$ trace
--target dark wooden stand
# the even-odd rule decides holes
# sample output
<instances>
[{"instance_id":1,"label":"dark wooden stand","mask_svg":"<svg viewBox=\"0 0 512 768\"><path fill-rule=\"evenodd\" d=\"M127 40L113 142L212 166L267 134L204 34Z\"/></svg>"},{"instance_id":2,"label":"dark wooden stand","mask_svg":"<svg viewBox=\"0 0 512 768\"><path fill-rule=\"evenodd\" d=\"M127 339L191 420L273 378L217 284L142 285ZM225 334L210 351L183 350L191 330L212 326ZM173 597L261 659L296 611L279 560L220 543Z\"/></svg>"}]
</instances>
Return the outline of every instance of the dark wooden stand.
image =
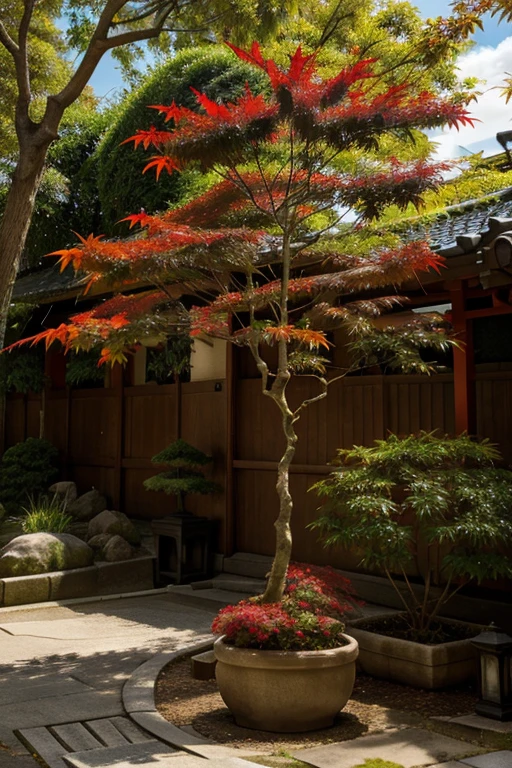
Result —
<instances>
[{"instance_id":1,"label":"dark wooden stand","mask_svg":"<svg viewBox=\"0 0 512 768\"><path fill-rule=\"evenodd\" d=\"M157 584L173 582L175 585L208 578L212 575L211 568L211 544L214 527L214 522L206 518L189 515L175 515L152 522L152 529L155 539L156 563L156 578Z\"/></svg>"}]
</instances>

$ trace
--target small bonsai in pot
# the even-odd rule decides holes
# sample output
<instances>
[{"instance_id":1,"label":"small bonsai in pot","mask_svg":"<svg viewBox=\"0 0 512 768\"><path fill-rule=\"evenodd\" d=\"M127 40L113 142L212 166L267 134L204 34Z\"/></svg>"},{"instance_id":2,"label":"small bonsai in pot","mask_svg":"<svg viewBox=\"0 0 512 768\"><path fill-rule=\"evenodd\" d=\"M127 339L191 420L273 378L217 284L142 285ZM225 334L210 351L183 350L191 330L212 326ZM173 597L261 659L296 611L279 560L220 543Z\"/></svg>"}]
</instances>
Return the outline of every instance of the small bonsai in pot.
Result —
<instances>
[{"instance_id":1,"label":"small bonsai in pot","mask_svg":"<svg viewBox=\"0 0 512 768\"><path fill-rule=\"evenodd\" d=\"M222 698L235 715L236 722L241 726L279 732L294 732L331 725L334 717L345 705L351 693L355 677L355 662L358 652L357 643L345 634L344 617L353 607L355 601L350 582L331 568L295 563L289 566L282 600L278 603L263 603L260 595L221 610L212 624L212 632L220 636L215 645L217 662L216 674ZM322 691L321 702L317 700L314 715L311 711L311 672L315 670L315 687ZM293 691L293 706L290 706L290 691ZM265 651L258 658L254 651ZM273 693L269 700L268 690Z\"/></svg>"},{"instance_id":2,"label":"small bonsai in pot","mask_svg":"<svg viewBox=\"0 0 512 768\"><path fill-rule=\"evenodd\" d=\"M182 439L178 439L151 458L154 465L167 465L169 469L145 480L144 487L148 490L164 492L177 497L177 514L182 516L191 514L185 510L185 498L187 494L201 494L205 495L218 492L221 488L218 484L206 478L200 468L212 463L212 458L208 456Z\"/></svg>"},{"instance_id":3,"label":"small bonsai in pot","mask_svg":"<svg viewBox=\"0 0 512 768\"><path fill-rule=\"evenodd\" d=\"M423 432L403 438L392 435L370 447L356 447L338 452L339 469L313 487L325 502L319 517L311 526L320 530L326 545L342 546L361 552L361 565L368 570L386 574L404 609L403 620L380 620L385 634L413 641L434 644L450 641L451 632L438 617L446 603L462 588L470 583L512 576L512 564L509 555L512 538L512 472L497 467L500 455L488 441L476 442L466 435L453 438Z\"/></svg>"}]
</instances>

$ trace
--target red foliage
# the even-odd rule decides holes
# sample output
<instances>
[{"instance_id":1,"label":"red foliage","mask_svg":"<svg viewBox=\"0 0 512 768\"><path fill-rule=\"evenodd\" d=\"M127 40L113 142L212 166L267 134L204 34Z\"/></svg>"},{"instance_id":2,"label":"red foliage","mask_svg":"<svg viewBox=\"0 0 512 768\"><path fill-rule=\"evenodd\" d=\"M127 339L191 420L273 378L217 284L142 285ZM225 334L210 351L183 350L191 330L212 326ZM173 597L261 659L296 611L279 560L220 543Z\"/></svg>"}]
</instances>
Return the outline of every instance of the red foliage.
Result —
<instances>
[{"instance_id":1,"label":"red foliage","mask_svg":"<svg viewBox=\"0 0 512 768\"><path fill-rule=\"evenodd\" d=\"M237 606L228 606L220 611L212 625L212 633L225 636L225 641L239 647L269 650L316 650L335 647L344 644L342 617L353 608L348 601L356 602L350 582L330 568L317 567L298 563L289 565L283 601L278 604L261 604L257 598L242 601Z\"/></svg>"}]
</instances>

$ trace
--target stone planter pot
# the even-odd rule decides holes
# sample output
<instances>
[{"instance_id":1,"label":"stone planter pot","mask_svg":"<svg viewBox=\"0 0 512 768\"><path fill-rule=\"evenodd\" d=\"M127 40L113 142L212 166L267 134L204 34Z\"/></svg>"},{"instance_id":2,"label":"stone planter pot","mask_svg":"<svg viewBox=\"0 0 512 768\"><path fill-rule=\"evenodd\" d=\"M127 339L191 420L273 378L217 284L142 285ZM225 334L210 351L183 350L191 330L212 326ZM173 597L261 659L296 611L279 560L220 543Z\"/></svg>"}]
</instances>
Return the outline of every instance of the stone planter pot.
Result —
<instances>
[{"instance_id":1,"label":"stone planter pot","mask_svg":"<svg viewBox=\"0 0 512 768\"><path fill-rule=\"evenodd\" d=\"M368 625L372 620L363 619L351 622L347 629L349 635L357 640L359 647L359 657L358 662L362 671L372 676L409 685L414 687L426 689L437 689L457 685L475 677L477 654L469 639L448 642L436 645L428 645L378 634L378 629L374 632L366 629L360 629L358 625L363 624ZM480 626L464 624L475 628L475 637L481 630ZM450 621L455 625L463 622ZM380 620L376 617L375 624Z\"/></svg>"},{"instance_id":2,"label":"stone planter pot","mask_svg":"<svg viewBox=\"0 0 512 768\"><path fill-rule=\"evenodd\" d=\"M353 638L345 635L347 645L333 649L317 651L263 651L237 648L224 643L222 637L215 642L214 649L217 660L216 676L222 698L233 714L238 725L249 728L281 733L315 730L332 725L335 716L345 705L351 694L355 678L355 663L358 653L358 644Z\"/></svg>"}]
</instances>

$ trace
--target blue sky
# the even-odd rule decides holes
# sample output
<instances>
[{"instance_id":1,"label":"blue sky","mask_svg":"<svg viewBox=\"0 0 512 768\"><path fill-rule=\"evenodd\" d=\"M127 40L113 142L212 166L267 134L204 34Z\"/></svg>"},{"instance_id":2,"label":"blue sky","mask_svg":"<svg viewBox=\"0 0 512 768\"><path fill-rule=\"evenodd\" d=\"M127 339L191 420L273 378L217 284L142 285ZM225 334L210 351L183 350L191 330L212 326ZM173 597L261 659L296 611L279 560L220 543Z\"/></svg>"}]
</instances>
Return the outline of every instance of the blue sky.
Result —
<instances>
[{"instance_id":1,"label":"blue sky","mask_svg":"<svg viewBox=\"0 0 512 768\"><path fill-rule=\"evenodd\" d=\"M433 139L439 142L439 155L443 158L455 157L472 152L484 151L485 154L494 154L500 149L495 140L496 131L511 129L512 102L507 106L495 88L502 83L506 72L512 73L512 25L505 23L498 24L497 20L489 17L484 17L484 32L477 31L474 37L475 47L458 61L461 77L475 76L486 81L478 88L483 92L477 104L473 103L469 109L480 121L475 128L466 128L457 133L454 129L444 131ZM111 95L122 86L122 78L110 56L105 56L90 81L99 97ZM418 0L415 4L425 18L447 15L449 7L447 0Z\"/></svg>"}]
</instances>

